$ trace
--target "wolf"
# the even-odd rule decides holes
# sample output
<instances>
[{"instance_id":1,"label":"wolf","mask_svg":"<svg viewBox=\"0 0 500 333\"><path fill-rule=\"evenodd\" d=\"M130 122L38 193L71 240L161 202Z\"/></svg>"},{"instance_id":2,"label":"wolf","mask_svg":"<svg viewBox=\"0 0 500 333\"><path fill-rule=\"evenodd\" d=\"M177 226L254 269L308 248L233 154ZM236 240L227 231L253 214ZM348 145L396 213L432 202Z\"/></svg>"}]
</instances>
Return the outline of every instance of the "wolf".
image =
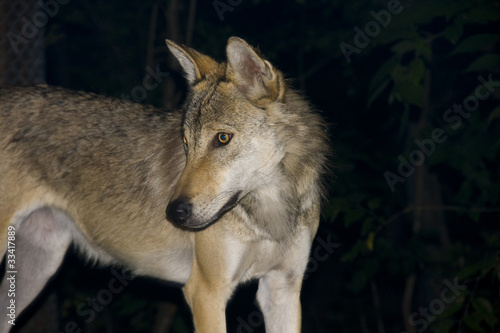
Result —
<instances>
[{"instance_id":1,"label":"wolf","mask_svg":"<svg viewBox=\"0 0 500 333\"><path fill-rule=\"evenodd\" d=\"M268 333L296 333L301 331L300 292L312 242L319 224L321 202L330 149L325 121L260 52L238 37L230 37L226 47L226 62L219 62L188 47L166 40L168 48L181 65L189 87L184 104L178 111L169 111L118 99L42 85L33 87L2 87L0 93L0 247L7 260L6 276L15 278L15 298L8 292L12 281L4 278L0 287L1 332L9 330L9 306L18 315L33 301L58 269L68 248L73 244L85 256L102 264L124 266L134 274L153 277L181 284L185 298L192 312L195 330L199 333L226 333L225 307L236 287L247 280L258 279L257 299L265 320L265 328Z\"/></svg>"}]
</instances>

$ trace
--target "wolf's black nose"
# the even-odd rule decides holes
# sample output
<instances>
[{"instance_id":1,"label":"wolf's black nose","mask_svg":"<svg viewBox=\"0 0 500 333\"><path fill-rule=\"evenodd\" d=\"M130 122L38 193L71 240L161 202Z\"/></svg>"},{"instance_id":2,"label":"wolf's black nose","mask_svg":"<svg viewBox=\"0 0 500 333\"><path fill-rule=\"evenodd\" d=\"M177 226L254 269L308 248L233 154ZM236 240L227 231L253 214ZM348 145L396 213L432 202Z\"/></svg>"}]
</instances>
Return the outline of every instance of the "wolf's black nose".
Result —
<instances>
[{"instance_id":1,"label":"wolf's black nose","mask_svg":"<svg viewBox=\"0 0 500 333\"><path fill-rule=\"evenodd\" d=\"M178 199L173 201L167 206L166 213L168 219L182 226L186 224L188 218L191 214L192 206L191 204L183 200Z\"/></svg>"}]
</instances>

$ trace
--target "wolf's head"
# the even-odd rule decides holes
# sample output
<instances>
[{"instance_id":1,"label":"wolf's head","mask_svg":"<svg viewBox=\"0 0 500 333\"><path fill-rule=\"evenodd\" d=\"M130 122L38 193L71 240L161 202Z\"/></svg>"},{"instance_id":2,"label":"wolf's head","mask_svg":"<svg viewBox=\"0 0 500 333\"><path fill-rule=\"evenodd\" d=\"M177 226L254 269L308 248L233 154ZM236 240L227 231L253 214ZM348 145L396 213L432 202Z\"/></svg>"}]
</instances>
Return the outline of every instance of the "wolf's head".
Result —
<instances>
[{"instance_id":1,"label":"wolf's head","mask_svg":"<svg viewBox=\"0 0 500 333\"><path fill-rule=\"evenodd\" d=\"M295 135L301 140L300 127L303 126L302 120L297 120L298 115L285 109L286 86L282 74L260 55L258 51L239 38L231 37L228 41L226 49L227 63L218 63L211 58L187 47L178 45L167 40L167 45L182 67L189 85L189 92L186 100L183 130L185 148L187 159L186 166L175 189L167 209L167 217L178 225L195 229L203 228L212 223L237 204L243 198L253 192L264 189L270 203L274 201L293 201L295 189L288 187L282 164L287 151L286 147Z\"/></svg>"}]
</instances>

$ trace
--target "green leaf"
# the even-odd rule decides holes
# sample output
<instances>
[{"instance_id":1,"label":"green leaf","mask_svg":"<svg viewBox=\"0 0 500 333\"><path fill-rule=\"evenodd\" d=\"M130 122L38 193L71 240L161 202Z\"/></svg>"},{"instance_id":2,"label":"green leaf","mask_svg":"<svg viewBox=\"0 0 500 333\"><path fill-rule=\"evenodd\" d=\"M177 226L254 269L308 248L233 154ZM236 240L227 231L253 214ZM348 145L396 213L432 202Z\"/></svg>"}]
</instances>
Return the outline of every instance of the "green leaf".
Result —
<instances>
[{"instance_id":1,"label":"green leaf","mask_svg":"<svg viewBox=\"0 0 500 333\"><path fill-rule=\"evenodd\" d=\"M484 314L485 313L493 313L493 308L490 301L487 299L483 297L478 297L473 299L472 304L473 308L479 312Z\"/></svg>"},{"instance_id":2,"label":"green leaf","mask_svg":"<svg viewBox=\"0 0 500 333\"><path fill-rule=\"evenodd\" d=\"M349 286L354 292L358 292L362 290L377 272L379 268L379 263L375 260L371 260L369 261L365 261L363 266L359 270L355 271Z\"/></svg>"},{"instance_id":3,"label":"green leaf","mask_svg":"<svg viewBox=\"0 0 500 333\"><path fill-rule=\"evenodd\" d=\"M353 224L354 223L360 221L365 215L365 210L361 208L356 208L358 209L352 209L346 212L344 223L344 224L346 228Z\"/></svg>"},{"instance_id":4,"label":"green leaf","mask_svg":"<svg viewBox=\"0 0 500 333\"><path fill-rule=\"evenodd\" d=\"M373 220L371 217L367 217L363 222L361 230L361 235L363 236L367 234L372 228L373 224Z\"/></svg>"},{"instance_id":5,"label":"green leaf","mask_svg":"<svg viewBox=\"0 0 500 333\"><path fill-rule=\"evenodd\" d=\"M363 271L359 271L355 272L350 284L349 285L352 291L356 293L363 289L369 280L370 277Z\"/></svg>"},{"instance_id":6,"label":"green leaf","mask_svg":"<svg viewBox=\"0 0 500 333\"><path fill-rule=\"evenodd\" d=\"M362 253L365 249L364 243L360 240L358 240L354 246L344 255L340 258L341 263L342 262L351 262L355 260L358 256L358 255Z\"/></svg>"},{"instance_id":7,"label":"green leaf","mask_svg":"<svg viewBox=\"0 0 500 333\"><path fill-rule=\"evenodd\" d=\"M367 107L370 107L371 105L380 95L387 87L390 82L390 80L391 79L387 78L379 85L377 87L374 92L370 95L367 103Z\"/></svg>"},{"instance_id":8,"label":"green leaf","mask_svg":"<svg viewBox=\"0 0 500 333\"><path fill-rule=\"evenodd\" d=\"M422 108L423 98L424 93L422 85L415 83L411 81L407 80L407 81L398 82L395 86L394 91L397 93L395 94L399 101L417 106L417 107Z\"/></svg>"},{"instance_id":9,"label":"green leaf","mask_svg":"<svg viewBox=\"0 0 500 333\"><path fill-rule=\"evenodd\" d=\"M463 53L469 53L483 50L493 47L496 43L500 41L500 35L496 34L478 34L465 39L458 44L457 47L448 55L450 56Z\"/></svg>"},{"instance_id":10,"label":"green leaf","mask_svg":"<svg viewBox=\"0 0 500 333\"><path fill-rule=\"evenodd\" d=\"M485 272L488 271L494 267L495 267L496 263L496 257L492 256L491 256L477 263L475 263L471 265L466 266L459 272L457 277L459 280L463 280L473 276L481 275Z\"/></svg>"},{"instance_id":11,"label":"green leaf","mask_svg":"<svg viewBox=\"0 0 500 333\"><path fill-rule=\"evenodd\" d=\"M425 65L424 61L420 58L416 58L411 61L409 67L410 65L410 75L411 81L417 84L422 80L425 72Z\"/></svg>"},{"instance_id":12,"label":"green leaf","mask_svg":"<svg viewBox=\"0 0 500 333\"><path fill-rule=\"evenodd\" d=\"M484 2L477 5L478 6L473 6L468 14L466 14L466 19L470 22L483 24L489 21L496 21L500 20L500 10L496 7L494 3Z\"/></svg>"},{"instance_id":13,"label":"green leaf","mask_svg":"<svg viewBox=\"0 0 500 333\"><path fill-rule=\"evenodd\" d=\"M325 216L332 220L336 219L339 214L348 210L349 206L349 202L346 199L338 197L336 197L331 199L327 208L325 212Z\"/></svg>"},{"instance_id":14,"label":"green leaf","mask_svg":"<svg viewBox=\"0 0 500 333\"><path fill-rule=\"evenodd\" d=\"M490 326L491 329L493 329L498 321L498 319L493 315L495 314L492 314L486 318L485 319L486 323Z\"/></svg>"},{"instance_id":15,"label":"green leaf","mask_svg":"<svg viewBox=\"0 0 500 333\"><path fill-rule=\"evenodd\" d=\"M488 124L492 124L490 123L496 118L500 117L500 106L498 106L494 109L493 109L488 118Z\"/></svg>"},{"instance_id":16,"label":"green leaf","mask_svg":"<svg viewBox=\"0 0 500 333\"><path fill-rule=\"evenodd\" d=\"M427 59L430 59L432 55L432 50L430 44L425 39L421 38L420 37L417 41L417 53Z\"/></svg>"},{"instance_id":17,"label":"green leaf","mask_svg":"<svg viewBox=\"0 0 500 333\"><path fill-rule=\"evenodd\" d=\"M465 298L463 294L460 294L454 301L447 305L445 309L439 316L439 318L447 318L452 316L463 308L463 303L464 305Z\"/></svg>"},{"instance_id":18,"label":"green leaf","mask_svg":"<svg viewBox=\"0 0 500 333\"><path fill-rule=\"evenodd\" d=\"M371 232L370 233L367 238L366 243L367 248L371 251L375 250L374 249L375 232Z\"/></svg>"},{"instance_id":19,"label":"green leaf","mask_svg":"<svg viewBox=\"0 0 500 333\"><path fill-rule=\"evenodd\" d=\"M445 320L441 320L437 322L432 325L433 331L433 332L438 333L448 333L452 332L451 330L455 324L455 321L451 319L447 319Z\"/></svg>"},{"instance_id":20,"label":"green leaf","mask_svg":"<svg viewBox=\"0 0 500 333\"><path fill-rule=\"evenodd\" d=\"M399 40L410 40L418 37L418 33L406 24L406 27L402 24L396 24L394 20L387 28L382 30L380 34L373 40L374 44L378 44L380 45L393 43Z\"/></svg>"},{"instance_id":21,"label":"green leaf","mask_svg":"<svg viewBox=\"0 0 500 333\"><path fill-rule=\"evenodd\" d=\"M370 210L374 210L380 207L381 201L381 199L377 197L373 197L369 199L367 203L368 207Z\"/></svg>"},{"instance_id":22,"label":"green leaf","mask_svg":"<svg viewBox=\"0 0 500 333\"><path fill-rule=\"evenodd\" d=\"M402 81L408 80L410 72L410 70L409 66L404 66L398 63L393 68L390 73L390 74L392 78L396 83Z\"/></svg>"},{"instance_id":23,"label":"green leaf","mask_svg":"<svg viewBox=\"0 0 500 333\"><path fill-rule=\"evenodd\" d=\"M403 138L403 136L408 127L410 111L410 108L408 104L405 104L404 107L404 111L400 121L400 125L398 135L399 138Z\"/></svg>"},{"instance_id":24,"label":"green leaf","mask_svg":"<svg viewBox=\"0 0 500 333\"><path fill-rule=\"evenodd\" d=\"M472 300L472 306L475 311L472 315L474 317L474 321L477 321L480 325L484 320L492 329L498 320L496 318L494 312L493 307L490 301L483 297L477 297Z\"/></svg>"},{"instance_id":25,"label":"green leaf","mask_svg":"<svg viewBox=\"0 0 500 333\"><path fill-rule=\"evenodd\" d=\"M416 45L414 41L408 40L404 40L400 42L391 47L391 49L392 51L400 56L401 56L410 51L412 51L416 49Z\"/></svg>"},{"instance_id":26,"label":"green leaf","mask_svg":"<svg viewBox=\"0 0 500 333\"><path fill-rule=\"evenodd\" d=\"M479 71L491 69L500 64L500 55L492 53L488 53L478 58L470 64L468 68L463 72L465 73L475 71Z\"/></svg>"},{"instance_id":27,"label":"green leaf","mask_svg":"<svg viewBox=\"0 0 500 333\"><path fill-rule=\"evenodd\" d=\"M386 61L373 77L370 83L369 90L367 91L371 92L375 90L380 89L380 85L381 85L388 79L391 72L394 68L399 62L400 60L398 56L393 56L387 61Z\"/></svg>"},{"instance_id":28,"label":"green leaf","mask_svg":"<svg viewBox=\"0 0 500 333\"><path fill-rule=\"evenodd\" d=\"M477 332L485 332L483 328L481 326L481 321L482 321L480 317L474 314L469 314L463 318L466 325L474 331Z\"/></svg>"},{"instance_id":29,"label":"green leaf","mask_svg":"<svg viewBox=\"0 0 500 333\"><path fill-rule=\"evenodd\" d=\"M475 221L474 222L478 223L481 216L481 213L476 211L470 211L468 214L471 219Z\"/></svg>"},{"instance_id":30,"label":"green leaf","mask_svg":"<svg viewBox=\"0 0 500 333\"><path fill-rule=\"evenodd\" d=\"M463 22L459 21L460 20L455 20L453 24L449 25L448 25L443 33L444 37L448 39L451 43L455 45L460 39L463 33Z\"/></svg>"},{"instance_id":31,"label":"green leaf","mask_svg":"<svg viewBox=\"0 0 500 333\"><path fill-rule=\"evenodd\" d=\"M492 233L484 231L481 233L489 247L495 247L500 248L500 233L496 233L490 234ZM500 266L496 266L498 267L496 268L500 270Z\"/></svg>"},{"instance_id":32,"label":"green leaf","mask_svg":"<svg viewBox=\"0 0 500 333\"><path fill-rule=\"evenodd\" d=\"M388 97L388 104L391 105L394 103L395 96L394 92L391 92Z\"/></svg>"}]
</instances>

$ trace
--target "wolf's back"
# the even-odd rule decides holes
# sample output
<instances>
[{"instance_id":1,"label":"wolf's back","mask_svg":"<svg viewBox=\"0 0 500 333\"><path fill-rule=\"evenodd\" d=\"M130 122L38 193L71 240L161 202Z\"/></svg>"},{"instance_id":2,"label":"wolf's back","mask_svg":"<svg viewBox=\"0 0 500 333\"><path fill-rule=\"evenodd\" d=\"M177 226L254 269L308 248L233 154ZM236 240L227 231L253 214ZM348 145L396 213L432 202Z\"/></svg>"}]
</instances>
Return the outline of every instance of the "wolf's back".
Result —
<instances>
[{"instance_id":1,"label":"wolf's back","mask_svg":"<svg viewBox=\"0 0 500 333\"><path fill-rule=\"evenodd\" d=\"M31 87L0 87L0 156L8 159L54 186L73 187L86 180L92 179L93 183L101 182L109 187L118 186L120 182L132 184L129 177L139 175L145 176L151 172L150 168L154 165L164 162L166 168L179 169L178 165L182 164L184 156L181 133L181 114L114 98L106 97L91 93L79 92L43 85Z\"/></svg>"}]
</instances>

